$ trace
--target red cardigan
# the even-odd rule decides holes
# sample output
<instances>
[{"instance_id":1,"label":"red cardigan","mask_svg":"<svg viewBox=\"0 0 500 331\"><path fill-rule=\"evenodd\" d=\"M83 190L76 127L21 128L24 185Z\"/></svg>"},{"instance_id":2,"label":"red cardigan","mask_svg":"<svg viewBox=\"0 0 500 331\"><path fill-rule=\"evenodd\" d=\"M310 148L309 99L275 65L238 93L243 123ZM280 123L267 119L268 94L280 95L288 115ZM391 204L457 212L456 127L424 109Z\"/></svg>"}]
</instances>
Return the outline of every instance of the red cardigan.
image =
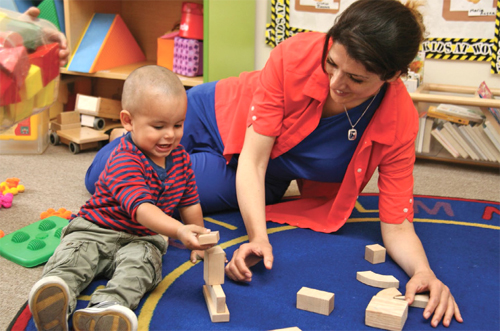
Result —
<instances>
[{"instance_id":1,"label":"red cardigan","mask_svg":"<svg viewBox=\"0 0 500 331\"><path fill-rule=\"evenodd\" d=\"M267 220L325 232L337 231L346 221L354 208L357 198L372 176L377 166L379 171L379 217L385 223L400 223L407 219L413 222L413 166L415 158L414 143L418 129L418 114L404 85L399 79L388 86L383 100L362 137L348 167L342 184L299 180L301 199L266 206ZM321 65L321 56L325 34L313 32L298 34L282 43L273 50L265 67L260 71L246 72L237 77L221 80L216 84L215 99L216 117L221 137L225 147L224 155L228 158L241 152L246 127L253 125L256 132L264 135L277 137L271 153L272 159L293 148L316 128L321 117L323 107L329 92L329 80Z\"/></svg>"}]
</instances>

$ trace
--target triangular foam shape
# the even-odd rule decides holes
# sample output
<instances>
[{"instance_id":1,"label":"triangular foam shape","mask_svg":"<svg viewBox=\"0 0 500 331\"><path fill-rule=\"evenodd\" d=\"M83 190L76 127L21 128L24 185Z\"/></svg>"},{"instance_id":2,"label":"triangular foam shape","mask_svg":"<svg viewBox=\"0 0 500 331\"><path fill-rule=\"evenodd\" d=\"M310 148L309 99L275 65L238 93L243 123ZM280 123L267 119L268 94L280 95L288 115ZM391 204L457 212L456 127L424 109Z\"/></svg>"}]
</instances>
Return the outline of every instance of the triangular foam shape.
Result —
<instances>
[{"instance_id":1,"label":"triangular foam shape","mask_svg":"<svg viewBox=\"0 0 500 331\"><path fill-rule=\"evenodd\" d=\"M95 72L102 70L106 70L115 67L143 61L147 60L144 54L123 20L120 16L117 14L100 50L96 60L90 71Z\"/></svg>"},{"instance_id":2,"label":"triangular foam shape","mask_svg":"<svg viewBox=\"0 0 500 331\"><path fill-rule=\"evenodd\" d=\"M137 43L122 19L118 14L107 14L95 13L85 31L83 36L68 66L68 70L91 73L137 62L145 61L145 56Z\"/></svg>"}]
</instances>

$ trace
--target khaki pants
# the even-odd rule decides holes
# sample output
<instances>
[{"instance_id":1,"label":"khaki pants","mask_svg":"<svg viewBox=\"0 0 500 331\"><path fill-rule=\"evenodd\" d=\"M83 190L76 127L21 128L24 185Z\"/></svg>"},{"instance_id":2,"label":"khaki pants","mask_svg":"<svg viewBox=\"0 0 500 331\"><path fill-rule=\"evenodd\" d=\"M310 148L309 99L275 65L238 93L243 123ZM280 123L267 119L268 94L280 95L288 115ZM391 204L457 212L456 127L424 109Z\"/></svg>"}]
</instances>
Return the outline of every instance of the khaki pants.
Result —
<instances>
[{"instance_id":1,"label":"khaki pants","mask_svg":"<svg viewBox=\"0 0 500 331\"><path fill-rule=\"evenodd\" d=\"M70 289L69 314L75 310L78 295L98 276L110 279L105 288L97 290L93 294L89 304L94 304L105 301L115 301L131 309L135 309L146 292L155 288L162 279L162 255L166 253L168 242L159 235L142 237L101 227L78 216L63 229L61 241L54 254L45 265L42 277L57 276L64 280Z\"/></svg>"}]
</instances>

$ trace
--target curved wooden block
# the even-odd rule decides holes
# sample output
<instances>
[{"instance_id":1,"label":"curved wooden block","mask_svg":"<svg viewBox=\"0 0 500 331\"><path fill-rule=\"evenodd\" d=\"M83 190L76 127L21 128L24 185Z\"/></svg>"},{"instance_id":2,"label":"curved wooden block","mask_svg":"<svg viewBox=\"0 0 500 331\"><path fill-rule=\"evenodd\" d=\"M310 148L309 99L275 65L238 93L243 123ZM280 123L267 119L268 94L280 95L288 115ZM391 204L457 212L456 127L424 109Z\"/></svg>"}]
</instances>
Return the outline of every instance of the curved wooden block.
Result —
<instances>
[{"instance_id":1,"label":"curved wooden block","mask_svg":"<svg viewBox=\"0 0 500 331\"><path fill-rule=\"evenodd\" d=\"M371 271L364 271L362 272L357 272L357 280L367 285L380 288L389 288L393 287L398 288L399 286L399 281L394 276L390 275L385 275L377 274Z\"/></svg>"},{"instance_id":2,"label":"curved wooden block","mask_svg":"<svg viewBox=\"0 0 500 331\"><path fill-rule=\"evenodd\" d=\"M398 296L401 296L402 294L398 289L394 287L390 287L380 291L375 296L388 298L392 299ZM404 299L404 296L403 297Z\"/></svg>"}]
</instances>

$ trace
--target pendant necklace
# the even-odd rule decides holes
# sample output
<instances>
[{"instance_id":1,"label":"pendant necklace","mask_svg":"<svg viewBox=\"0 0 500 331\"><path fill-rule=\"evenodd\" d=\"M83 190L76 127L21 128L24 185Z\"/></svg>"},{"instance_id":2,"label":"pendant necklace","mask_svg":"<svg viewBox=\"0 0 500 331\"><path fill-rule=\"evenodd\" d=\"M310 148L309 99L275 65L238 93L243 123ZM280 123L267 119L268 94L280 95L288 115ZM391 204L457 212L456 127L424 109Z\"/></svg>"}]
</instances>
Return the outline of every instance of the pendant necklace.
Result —
<instances>
[{"instance_id":1,"label":"pendant necklace","mask_svg":"<svg viewBox=\"0 0 500 331\"><path fill-rule=\"evenodd\" d=\"M368 105L367 107L362 114L358 119L354 125L352 123L345 105L343 105L344 109L350 124L352 128L348 130L348 139L349 141L353 141L356 140L357 136L357 131L355 128L355 127L359 122L361 119L365 114L371 105L378 94L380 90L381 89L379 89Z\"/></svg>"}]
</instances>

